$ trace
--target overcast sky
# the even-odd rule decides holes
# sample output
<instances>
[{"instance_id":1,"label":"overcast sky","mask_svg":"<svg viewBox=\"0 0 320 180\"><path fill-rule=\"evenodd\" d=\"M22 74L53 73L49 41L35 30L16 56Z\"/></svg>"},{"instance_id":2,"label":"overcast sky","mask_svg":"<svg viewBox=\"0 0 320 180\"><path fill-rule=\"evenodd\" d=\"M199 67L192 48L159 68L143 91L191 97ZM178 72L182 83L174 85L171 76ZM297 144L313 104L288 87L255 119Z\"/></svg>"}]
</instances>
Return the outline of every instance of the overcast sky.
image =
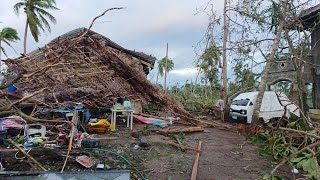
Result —
<instances>
[{"instance_id":1,"label":"overcast sky","mask_svg":"<svg viewBox=\"0 0 320 180\"><path fill-rule=\"evenodd\" d=\"M100 14L105 10L112 7L125 7L125 10L113 11L100 18L91 30L93 30L109 38L115 42L126 48L154 55L159 59L165 57L166 43L169 42L169 58L173 59L175 64L175 68L169 75L169 86L178 83L182 84L187 80L195 79L197 71L194 67L194 63L196 56L193 48L201 39L205 32L207 24L207 16L204 14L195 15L196 9L205 4L206 0L132 0L56 0L59 11L50 11L57 18L57 24L52 26L52 33L46 32L41 34L39 43L36 44L29 33L27 45L29 52L39 47L43 46L51 40L64 33L79 27L87 27L94 17ZM21 39L23 39L24 28L26 17L22 11L18 17L13 11L13 5L20 0L1 0L0 11L0 28L9 26L17 29ZM18 53L23 52L23 41L13 44ZM216 0L216 11L222 11L223 5L223 0ZM154 82L156 78L156 70L153 69L149 77ZM6 47L10 58L18 56Z\"/></svg>"}]
</instances>

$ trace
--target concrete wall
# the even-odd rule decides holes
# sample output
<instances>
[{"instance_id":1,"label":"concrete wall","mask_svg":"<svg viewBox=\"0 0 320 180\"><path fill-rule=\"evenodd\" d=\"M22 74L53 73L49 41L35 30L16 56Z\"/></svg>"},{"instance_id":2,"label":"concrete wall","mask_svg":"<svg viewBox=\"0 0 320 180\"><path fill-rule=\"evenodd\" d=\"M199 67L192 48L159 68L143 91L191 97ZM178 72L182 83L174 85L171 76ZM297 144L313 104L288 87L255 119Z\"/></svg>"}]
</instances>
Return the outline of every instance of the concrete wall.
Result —
<instances>
[{"instance_id":1,"label":"concrete wall","mask_svg":"<svg viewBox=\"0 0 320 180\"><path fill-rule=\"evenodd\" d=\"M312 59L312 63L320 66L320 26L317 26L311 35L311 45L312 49L311 53L313 57ZM316 68L314 75L314 82L315 100L315 105L319 110L320 108L320 67Z\"/></svg>"}]
</instances>

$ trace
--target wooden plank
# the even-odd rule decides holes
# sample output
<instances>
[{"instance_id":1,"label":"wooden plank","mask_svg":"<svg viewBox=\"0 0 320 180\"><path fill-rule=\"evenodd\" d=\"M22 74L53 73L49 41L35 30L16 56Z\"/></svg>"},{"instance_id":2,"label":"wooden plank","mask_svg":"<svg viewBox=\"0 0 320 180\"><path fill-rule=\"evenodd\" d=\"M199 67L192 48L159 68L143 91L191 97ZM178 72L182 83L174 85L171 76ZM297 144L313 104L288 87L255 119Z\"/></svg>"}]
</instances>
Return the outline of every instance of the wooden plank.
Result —
<instances>
[{"instance_id":1,"label":"wooden plank","mask_svg":"<svg viewBox=\"0 0 320 180\"><path fill-rule=\"evenodd\" d=\"M195 180L197 179L198 165L199 167L200 154L202 145L202 141L199 141L198 148L197 150L200 152L197 152L195 161L193 167L192 171L191 180Z\"/></svg>"}]
</instances>

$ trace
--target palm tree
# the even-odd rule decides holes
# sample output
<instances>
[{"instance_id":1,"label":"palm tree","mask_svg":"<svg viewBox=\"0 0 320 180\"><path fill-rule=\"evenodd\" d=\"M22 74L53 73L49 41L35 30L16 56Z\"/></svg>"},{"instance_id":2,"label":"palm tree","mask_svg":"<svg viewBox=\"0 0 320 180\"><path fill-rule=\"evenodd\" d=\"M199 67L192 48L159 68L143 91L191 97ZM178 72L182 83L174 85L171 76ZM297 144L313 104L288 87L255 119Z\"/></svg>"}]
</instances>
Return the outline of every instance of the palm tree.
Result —
<instances>
[{"instance_id":1,"label":"palm tree","mask_svg":"<svg viewBox=\"0 0 320 180\"><path fill-rule=\"evenodd\" d=\"M56 18L46 11L48 9L57 10L59 9L55 6L56 4L55 0L20 0L20 2L16 3L14 6L14 10L17 15L19 14L19 9L23 8L25 13L26 13L27 18L25 27L24 38L24 53L26 53L26 43L28 27L29 27L31 33L35 41L38 42L39 40L40 30L45 31L44 27L45 28L50 32L51 32L51 28L49 23L47 19L45 18L49 18L49 19L52 23L56 24Z\"/></svg>"},{"instance_id":2,"label":"palm tree","mask_svg":"<svg viewBox=\"0 0 320 180\"><path fill-rule=\"evenodd\" d=\"M9 43L11 42L15 42L21 39L18 36L17 31L15 29L8 27L6 27L1 30L0 31L0 61L1 59L1 52L2 52L7 56L5 49L2 46L2 42L9 46L9 47L13 48L11 44Z\"/></svg>"},{"instance_id":3,"label":"palm tree","mask_svg":"<svg viewBox=\"0 0 320 180\"><path fill-rule=\"evenodd\" d=\"M158 72L156 82L157 85L158 83L158 79L159 75L162 76L164 75L166 62L166 57L165 57L161 59L158 64ZM173 70L174 66L174 64L172 60L168 58L167 65L167 73L172 70Z\"/></svg>"}]
</instances>

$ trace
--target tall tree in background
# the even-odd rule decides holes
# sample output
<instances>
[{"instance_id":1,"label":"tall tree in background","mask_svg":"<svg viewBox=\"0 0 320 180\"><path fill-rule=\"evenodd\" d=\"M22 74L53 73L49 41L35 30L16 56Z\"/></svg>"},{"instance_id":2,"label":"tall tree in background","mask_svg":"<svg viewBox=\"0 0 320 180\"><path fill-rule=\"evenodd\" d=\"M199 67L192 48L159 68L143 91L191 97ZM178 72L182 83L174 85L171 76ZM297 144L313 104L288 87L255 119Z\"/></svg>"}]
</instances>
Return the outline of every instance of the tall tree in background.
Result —
<instances>
[{"instance_id":1,"label":"tall tree in background","mask_svg":"<svg viewBox=\"0 0 320 180\"><path fill-rule=\"evenodd\" d=\"M26 46L28 27L35 41L38 42L39 40L40 31L45 31L46 28L49 32L51 32L51 28L47 18L54 24L56 24L56 20L55 17L50 14L47 10L59 10L57 9L55 0L20 0L20 2L16 3L14 6L14 10L17 15L19 14L19 11L22 7L26 15L27 19L26 22L24 36L24 53L26 53Z\"/></svg>"},{"instance_id":2,"label":"tall tree in background","mask_svg":"<svg viewBox=\"0 0 320 180\"><path fill-rule=\"evenodd\" d=\"M159 62L158 67L158 72L156 82L157 85L158 83L159 74L161 76L163 76L165 72L166 61L166 57L162 58ZM174 65L174 64L172 60L168 58L167 65L167 73L171 71L172 69L173 71Z\"/></svg>"},{"instance_id":3,"label":"tall tree in background","mask_svg":"<svg viewBox=\"0 0 320 180\"><path fill-rule=\"evenodd\" d=\"M202 72L203 76L203 81L205 82L205 86L207 86L208 81L210 84L210 90L211 96L213 93L213 89L218 86L218 76L219 70L218 70L220 63L221 65L220 59L221 53L219 50L219 49L216 44L212 42L212 45L207 49L204 52L200 57L197 63L197 67L199 68L200 72ZM205 96L207 96L207 91L205 88Z\"/></svg>"},{"instance_id":4,"label":"tall tree in background","mask_svg":"<svg viewBox=\"0 0 320 180\"><path fill-rule=\"evenodd\" d=\"M2 51L4 55L7 56L6 52L3 46L2 47L2 43L6 44L7 45L12 48L13 48L11 44L9 43L14 42L21 39L18 36L17 31L15 29L8 27L6 27L1 30L0 31L0 60L1 62L1 57Z\"/></svg>"}]
</instances>

